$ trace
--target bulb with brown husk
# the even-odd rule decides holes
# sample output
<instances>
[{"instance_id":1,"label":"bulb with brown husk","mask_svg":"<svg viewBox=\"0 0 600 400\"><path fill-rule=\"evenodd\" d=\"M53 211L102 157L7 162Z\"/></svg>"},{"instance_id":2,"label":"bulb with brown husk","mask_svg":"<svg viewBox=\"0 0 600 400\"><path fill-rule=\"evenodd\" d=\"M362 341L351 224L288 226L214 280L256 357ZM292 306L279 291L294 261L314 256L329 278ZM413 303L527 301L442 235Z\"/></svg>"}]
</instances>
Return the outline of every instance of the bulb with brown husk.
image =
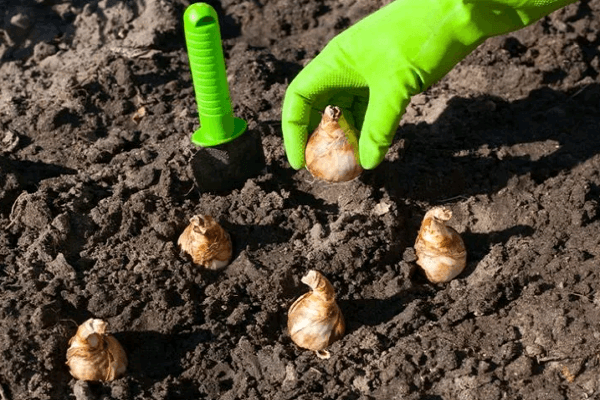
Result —
<instances>
[{"instance_id":1,"label":"bulb with brown husk","mask_svg":"<svg viewBox=\"0 0 600 400\"><path fill-rule=\"evenodd\" d=\"M309 139L305 151L306 167L314 177L331 183L349 181L359 176L363 170L359 163L358 144L358 131L348 123L340 108L335 106L327 106L323 113L320 123Z\"/></svg>"},{"instance_id":2,"label":"bulb with brown husk","mask_svg":"<svg viewBox=\"0 0 600 400\"><path fill-rule=\"evenodd\" d=\"M417 257L417 263L424 271L428 279L433 283L441 283L448 282L460 274L466 266L466 251L464 243L458 232L451 227L446 225L446 222L450 220L452 216L451 210L445 207L435 207L427 212L424 217L415 245L415 250Z\"/></svg>"},{"instance_id":3,"label":"bulb with brown husk","mask_svg":"<svg viewBox=\"0 0 600 400\"><path fill-rule=\"evenodd\" d=\"M311 288L311 292L306 293L295 301L290 308L288 314L288 331L294 343L300 347L314 351L319 358L326 359L330 357L330 353L326 349L329 345L342 337L345 330L344 318L335 300L335 294L332 284L320 273L312 269L300 280Z\"/></svg>"},{"instance_id":4,"label":"bulb with brown husk","mask_svg":"<svg viewBox=\"0 0 600 400\"><path fill-rule=\"evenodd\" d=\"M194 263L214 270L223 268L229 264L232 256L232 245L229 234L209 215L197 215L190 218L190 223L178 239L178 244L182 250L191 256Z\"/></svg>"},{"instance_id":5,"label":"bulb with brown husk","mask_svg":"<svg viewBox=\"0 0 600 400\"><path fill-rule=\"evenodd\" d=\"M123 375L127 367L127 357L123 349L117 340L107 332L107 325L105 321L98 319L89 319L79 326L75 336L70 339L69 344L70 346L67 351L67 360L66 364L69 366L71 375L76 379L90 381L111 381Z\"/></svg>"}]
</instances>

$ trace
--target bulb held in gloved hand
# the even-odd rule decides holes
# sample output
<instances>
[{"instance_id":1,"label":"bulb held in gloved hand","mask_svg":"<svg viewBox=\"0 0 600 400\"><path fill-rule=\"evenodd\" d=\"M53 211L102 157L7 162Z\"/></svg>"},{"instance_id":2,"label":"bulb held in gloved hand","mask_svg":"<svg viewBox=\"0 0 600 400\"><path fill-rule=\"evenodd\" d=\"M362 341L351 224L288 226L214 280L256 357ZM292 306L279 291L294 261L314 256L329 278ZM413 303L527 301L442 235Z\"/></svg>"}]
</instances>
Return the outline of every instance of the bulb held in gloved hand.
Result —
<instances>
[{"instance_id":1,"label":"bulb held in gloved hand","mask_svg":"<svg viewBox=\"0 0 600 400\"><path fill-rule=\"evenodd\" d=\"M448 208L442 207L435 207L427 212L424 217L415 245L415 250L417 258L417 264L424 270L427 277L432 283L439 283L448 282L461 273L466 264L466 251L464 243L458 232L445 224L452 218L452 212Z\"/></svg>"},{"instance_id":2,"label":"bulb held in gloved hand","mask_svg":"<svg viewBox=\"0 0 600 400\"><path fill-rule=\"evenodd\" d=\"M335 294L332 284L320 273L311 269L301 280L313 290L303 295L294 302L288 311L288 331L293 341L300 347L315 351L319 358L326 359L331 356L325 348L343 336L345 329L345 323L341 312L335 300Z\"/></svg>"},{"instance_id":3,"label":"bulb held in gloved hand","mask_svg":"<svg viewBox=\"0 0 600 400\"><path fill-rule=\"evenodd\" d=\"M359 176L362 171L359 161L358 146L358 131L348 123L342 113L341 109L335 106L327 106L324 112L320 123L309 139L305 151L306 167L314 177L330 182L346 182Z\"/></svg>"},{"instance_id":4,"label":"bulb held in gloved hand","mask_svg":"<svg viewBox=\"0 0 600 400\"><path fill-rule=\"evenodd\" d=\"M178 244L180 248L191 256L194 263L214 270L222 268L228 265L232 256L232 245L229 234L209 215L196 215L190 219L190 223L178 239Z\"/></svg>"},{"instance_id":5,"label":"bulb held in gloved hand","mask_svg":"<svg viewBox=\"0 0 600 400\"><path fill-rule=\"evenodd\" d=\"M98 319L90 319L79 326L75 336L72 337L69 342L70 347L67 351L67 364L73 377L80 380L95 381L111 381L121 376L125 372L127 365L127 357L123 349L117 340L111 335L106 332L107 326L105 321Z\"/></svg>"}]
</instances>

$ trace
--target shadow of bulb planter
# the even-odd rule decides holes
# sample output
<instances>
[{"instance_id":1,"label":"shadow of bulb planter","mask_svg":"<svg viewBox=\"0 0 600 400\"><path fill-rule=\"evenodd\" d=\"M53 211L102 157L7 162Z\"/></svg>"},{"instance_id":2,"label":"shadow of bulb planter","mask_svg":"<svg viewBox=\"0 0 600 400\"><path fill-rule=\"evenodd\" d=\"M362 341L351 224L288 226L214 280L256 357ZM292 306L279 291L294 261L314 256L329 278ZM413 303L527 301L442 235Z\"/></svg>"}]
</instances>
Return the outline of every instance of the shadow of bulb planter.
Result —
<instances>
[{"instance_id":1,"label":"shadow of bulb planter","mask_svg":"<svg viewBox=\"0 0 600 400\"><path fill-rule=\"evenodd\" d=\"M190 255L194 263L205 267L212 270L216 270L226 267L230 262L232 255L232 243L229 235L210 215L197 215L190 218L190 223L180 236L177 243L184 252Z\"/></svg>"},{"instance_id":2,"label":"shadow of bulb planter","mask_svg":"<svg viewBox=\"0 0 600 400\"><path fill-rule=\"evenodd\" d=\"M69 366L71 375L78 380L95 381L111 381L123 375L127 367L128 361L124 350L116 339L107 332L107 323L99 319L89 319L79 326L75 335L69 341L70 346L67 351L67 360L66 364Z\"/></svg>"},{"instance_id":3,"label":"shadow of bulb planter","mask_svg":"<svg viewBox=\"0 0 600 400\"><path fill-rule=\"evenodd\" d=\"M330 358L330 354L325 348L342 337L345 331L345 322L340 309L335 300L335 293L332 285L322 274L312 269L300 280L310 287L311 291L298 298L291 306L288 313L288 331L293 342L300 347L315 351L318 358L325 359Z\"/></svg>"},{"instance_id":4,"label":"shadow of bulb planter","mask_svg":"<svg viewBox=\"0 0 600 400\"><path fill-rule=\"evenodd\" d=\"M242 186L246 180L259 174L265 166L265 159L259 132L247 131L247 122L240 118L234 117L232 107L223 54L218 16L214 8L205 3L196 3L189 6L184 13L184 29L191 74L200 121L200 127L191 135L191 142L199 148L190 161L192 175L200 191L216 193L229 191Z\"/></svg>"},{"instance_id":5,"label":"shadow of bulb planter","mask_svg":"<svg viewBox=\"0 0 600 400\"><path fill-rule=\"evenodd\" d=\"M344 182L354 179L363 172L359 162L358 143L359 132L353 126L348 123L339 107L333 106L327 106L323 113L320 123L308 140L305 152L306 167L314 177L331 183Z\"/></svg>"},{"instance_id":6,"label":"shadow of bulb planter","mask_svg":"<svg viewBox=\"0 0 600 400\"><path fill-rule=\"evenodd\" d=\"M450 220L452 216L451 210L445 207L435 207L426 213L422 222L418 236L415 243L415 251L417 258L417 263L424 271L429 281L433 283L443 283L448 282L460 274L466 266L466 262L467 252L463 241L459 233L451 227L446 225L446 222Z\"/></svg>"}]
</instances>

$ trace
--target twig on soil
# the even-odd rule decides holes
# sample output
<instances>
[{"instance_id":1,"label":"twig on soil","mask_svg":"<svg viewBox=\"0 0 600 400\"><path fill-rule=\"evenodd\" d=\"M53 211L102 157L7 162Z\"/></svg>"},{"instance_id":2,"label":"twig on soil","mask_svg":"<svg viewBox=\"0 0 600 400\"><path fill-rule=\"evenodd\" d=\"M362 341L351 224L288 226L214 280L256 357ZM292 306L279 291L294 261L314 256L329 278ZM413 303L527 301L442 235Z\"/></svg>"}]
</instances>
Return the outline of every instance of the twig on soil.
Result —
<instances>
[{"instance_id":1,"label":"twig on soil","mask_svg":"<svg viewBox=\"0 0 600 400\"><path fill-rule=\"evenodd\" d=\"M6 394L2 385L1 383L0 386L0 400L8 400L8 398Z\"/></svg>"},{"instance_id":2,"label":"twig on soil","mask_svg":"<svg viewBox=\"0 0 600 400\"><path fill-rule=\"evenodd\" d=\"M59 322L72 322L77 328L79 325L75 320L71 319L60 319Z\"/></svg>"},{"instance_id":3,"label":"twig on soil","mask_svg":"<svg viewBox=\"0 0 600 400\"><path fill-rule=\"evenodd\" d=\"M318 181L318 180L311 175L309 173L309 177L307 178L305 178L302 180L312 186L314 184Z\"/></svg>"},{"instance_id":4,"label":"twig on soil","mask_svg":"<svg viewBox=\"0 0 600 400\"><path fill-rule=\"evenodd\" d=\"M17 214L19 215L14 216L15 211L17 207L21 204L23 198L28 196L27 195L27 191L23 191L17 198L13 203L9 217L10 221L10 222L6 228L7 231L19 218L21 214L20 210Z\"/></svg>"},{"instance_id":5,"label":"twig on soil","mask_svg":"<svg viewBox=\"0 0 600 400\"><path fill-rule=\"evenodd\" d=\"M130 59L139 58L145 59L152 58L155 54L162 53L158 50L154 50L147 47L137 47L115 46L109 47L109 51L117 55Z\"/></svg>"},{"instance_id":6,"label":"twig on soil","mask_svg":"<svg viewBox=\"0 0 600 400\"><path fill-rule=\"evenodd\" d=\"M578 296L587 300L593 303L594 301L594 299L589 296L591 296L595 293L593 291L590 295L586 295L575 292L569 291L567 291L565 292L571 295Z\"/></svg>"},{"instance_id":7,"label":"twig on soil","mask_svg":"<svg viewBox=\"0 0 600 400\"><path fill-rule=\"evenodd\" d=\"M548 356L546 357L542 357L536 358L536 361L539 363L543 362L558 361L563 361L569 359L568 357L562 356Z\"/></svg>"},{"instance_id":8,"label":"twig on soil","mask_svg":"<svg viewBox=\"0 0 600 400\"><path fill-rule=\"evenodd\" d=\"M187 197L194 189L194 187L195 189L197 185L196 186L195 182L184 196L185 197Z\"/></svg>"},{"instance_id":9,"label":"twig on soil","mask_svg":"<svg viewBox=\"0 0 600 400\"><path fill-rule=\"evenodd\" d=\"M586 89L590 86L591 86L591 84L587 84L577 91L577 92L570 96L571 99L577 96L583 92Z\"/></svg>"},{"instance_id":10,"label":"twig on soil","mask_svg":"<svg viewBox=\"0 0 600 400\"><path fill-rule=\"evenodd\" d=\"M453 197L441 200L440 203L443 203L451 201L458 199L462 199L467 200L469 199L469 197L464 195L458 195Z\"/></svg>"}]
</instances>

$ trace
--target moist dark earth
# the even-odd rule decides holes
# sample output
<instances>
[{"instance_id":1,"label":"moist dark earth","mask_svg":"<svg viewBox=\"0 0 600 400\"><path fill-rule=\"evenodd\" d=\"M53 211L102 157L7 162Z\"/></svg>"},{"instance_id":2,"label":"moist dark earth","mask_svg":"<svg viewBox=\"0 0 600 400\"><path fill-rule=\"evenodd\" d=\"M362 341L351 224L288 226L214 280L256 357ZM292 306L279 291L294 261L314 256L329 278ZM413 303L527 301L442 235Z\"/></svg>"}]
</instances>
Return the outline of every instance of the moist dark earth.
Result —
<instances>
[{"instance_id":1,"label":"moist dark earth","mask_svg":"<svg viewBox=\"0 0 600 400\"><path fill-rule=\"evenodd\" d=\"M249 134L260 137L266 165L259 172L234 188L215 193L200 190L191 162L199 150L189 140L199 123L181 21L189 1L3 0L0 9L0 399L444 399L600 399L600 0L577 2L518 32L489 39L431 88L412 99L383 164L346 184L317 183L306 170L294 171L287 162L282 143L280 109L287 85L331 38L389 1L267 0L209 2L219 13L228 78L235 115L249 122ZM312 268L322 272L333 284L348 327L344 338L330 346L331 359L323 360L293 344L286 330L287 310L295 299L309 290L299 279ZM126 376L108 383L75 381L65 364L68 341L80 323L91 317L105 319L130 358ZM431 285L415 262L414 243L424 213L436 205L448 206L455 215L449 223L461 233L469 253L466 270L449 284ZM230 265L219 272L196 267L175 243L192 215L211 214L231 234L234 254Z\"/></svg>"}]
</instances>

